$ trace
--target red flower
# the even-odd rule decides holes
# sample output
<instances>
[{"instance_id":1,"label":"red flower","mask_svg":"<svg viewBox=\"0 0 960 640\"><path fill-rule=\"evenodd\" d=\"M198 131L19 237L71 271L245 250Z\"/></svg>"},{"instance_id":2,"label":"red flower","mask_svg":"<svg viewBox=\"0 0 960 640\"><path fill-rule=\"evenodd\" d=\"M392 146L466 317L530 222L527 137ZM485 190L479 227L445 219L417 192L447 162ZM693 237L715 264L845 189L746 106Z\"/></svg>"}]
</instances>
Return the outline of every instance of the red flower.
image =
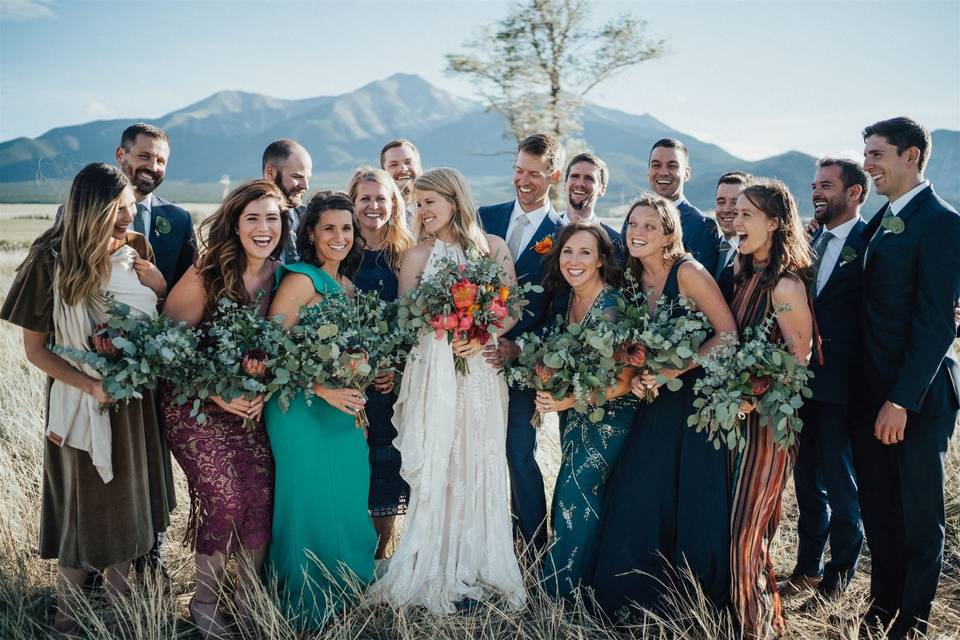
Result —
<instances>
[{"instance_id":1,"label":"red flower","mask_svg":"<svg viewBox=\"0 0 960 640\"><path fill-rule=\"evenodd\" d=\"M246 374L254 378L261 378L266 372L266 362L268 358L266 352L261 349L252 349L244 354L241 361L242 367Z\"/></svg>"},{"instance_id":2,"label":"red flower","mask_svg":"<svg viewBox=\"0 0 960 640\"><path fill-rule=\"evenodd\" d=\"M92 338L93 347L96 352L110 359L116 358L119 354L119 350L114 345L112 341L112 337L123 337L125 333L121 330L110 330L108 322L104 322L95 326Z\"/></svg>"},{"instance_id":3,"label":"red flower","mask_svg":"<svg viewBox=\"0 0 960 640\"><path fill-rule=\"evenodd\" d=\"M537 253L542 255L548 253L552 249L553 245L553 240L552 236L546 236L534 245L533 250Z\"/></svg>"},{"instance_id":4,"label":"red flower","mask_svg":"<svg viewBox=\"0 0 960 640\"><path fill-rule=\"evenodd\" d=\"M496 299L491 302L490 309L491 313L500 321L504 320L509 314L509 309L500 299Z\"/></svg>"},{"instance_id":5,"label":"red flower","mask_svg":"<svg viewBox=\"0 0 960 640\"><path fill-rule=\"evenodd\" d=\"M478 286L465 279L461 279L460 281L451 286L450 290L453 297L453 302L456 309L460 311L466 310L476 302Z\"/></svg>"},{"instance_id":6,"label":"red flower","mask_svg":"<svg viewBox=\"0 0 960 640\"><path fill-rule=\"evenodd\" d=\"M616 361L632 367L643 367L646 362L646 355L645 346L639 342L629 341L621 344L614 356Z\"/></svg>"},{"instance_id":7,"label":"red flower","mask_svg":"<svg viewBox=\"0 0 960 640\"><path fill-rule=\"evenodd\" d=\"M459 317L458 330L465 331L469 329L473 326L473 318L469 315L464 315Z\"/></svg>"},{"instance_id":8,"label":"red flower","mask_svg":"<svg viewBox=\"0 0 960 640\"><path fill-rule=\"evenodd\" d=\"M547 384L552 378L556 371L557 370L546 365L542 362L538 362L534 367L534 372L543 384Z\"/></svg>"},{"instance_id":9,"label":"red flower","mask_svg":"<svg viewBox=\"0 0 960 640\"><path fill-rule=\"evenodd\" d=\"M751 376L749 379L749 383L751 387L751 392L753 396L758 398L763 395L772 387L773 383L769 377L765 376Z\"/></svg>"}]
</instances>

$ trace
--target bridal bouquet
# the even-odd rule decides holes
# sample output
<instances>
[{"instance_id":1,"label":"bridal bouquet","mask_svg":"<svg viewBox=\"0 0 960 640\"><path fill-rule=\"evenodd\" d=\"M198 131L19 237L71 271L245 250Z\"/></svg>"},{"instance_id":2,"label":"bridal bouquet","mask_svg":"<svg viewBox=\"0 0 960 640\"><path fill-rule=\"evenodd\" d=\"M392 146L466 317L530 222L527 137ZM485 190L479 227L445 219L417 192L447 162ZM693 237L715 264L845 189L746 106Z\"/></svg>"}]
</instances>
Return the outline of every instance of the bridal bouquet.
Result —
<instances>
[{"instance_id":1,"label":"bridal bouquet","mask_svg":"<svg viewBox=\"0 0 960 640\"><path fill-rule=\"evenodd\" d=\"M293 376L295 384L282 391L278 401L284 411L289 405L290 398L302 388L306 389L306 401L310 403L314 384L330 385L340 388L349 387L365 392L379 374L395 370L407 358L407 344L412 342L412 335L396 326L396 304L384 302L375 292L357 292L352 299L342 295L331 296L312 306L300 309L300 322L291 329L291 337L298 362ZM365 428L370 424L362 408L356 415L357 428Z\"/></svg>"},{"instance_id":2,"label":"bridal bouquet","mask_svg":"<svg viewBox=\"0 0 960 640\"><path fill-rule=\"evenodd\" d=\"M730 341L713 350L705 357L697 359L706 372L705 376L697 381L694 388L697 396L694 401L695 412L688 418L688 425L708 434L708 438L718 450L723 444L731 450L743 450L745 442L740 426L750 411L756 411L773 433L773 442L784 449L790 449L803 425L798 413L805 399L811 397L812 393L807 384L814 374L781 345L773 343L769 338L776 315L772 315L756 330L748 327L744 333L745 340L738 345Z\"/></svg>"},{"instance_id":3,"label":"bridal bouquet","mask_svg":"<svg viewBox=\"0 0 960 640\"><path fill-rule=\"evenodd\" d=\"M164 316L151 318L132 315L130 306L108 299L109 319L95 328L90 340L91 351L55 345L50 348L53 352L75 362L88 365L100 374L104 391L114 400L127 402L133 398L142 398L142 389L155 389L159 378L168 378L177 367L179 362L192 356L196 347L196 339L191 330L181 323L176 323Z\"/></svg>"},{"instance_id":4,"label":"bridal bouquet","mask_svg":"<svg viewBox=\"0 0 960 640\"><path fill-rule=\"evenodd\" d=\"M450 344L455 338L468 341L476 339L483 345L501 328L506 317L518 318L526 302L523 295L529 292L543 292L542 286L527 283L522 286L505 286L501 262L489 257L483 257L478 252L470 250L465 264L459 264L451 258L441 258L436 272L403 298L399 303L398 316L400 328L418 333L424 330L433 330L437 339L446 338ZM470 373L466 359L455 355L456 371L462 375Z\"/></svg>"},{"instance_id":5,"label":"bridal bouquet","mask_svg":"<svg viewBox=\"0 0 960 640\"><path fill-rule=\"evenodd\" d=\"M667 378L659 373L664 369L685 369L692 363L700 347L706 339L711 327L705 316L697 310L691 300L681 297L677 301L663 297L657 302L655 311L650 311L646 297L634 286L630 286L632 278L627 274L628 285L623 291L625 297L618 299L619 318L618 322L619 340L615 354L617 363L656 373L658 384L665 384L670 391L678 391L683 385L679 378ZM653 402L657 393L649 388L643 398L648 402ZM679 308L683 313L675 313Z\"/></svg>"},{"instance_id":6,"label":"bridal bouquet","mask_svg":"<svg viewBox=\"0 0 960 640\"><path fill-rule=\"evenodd\" d=\"M240 396L250 400L263 393L267 399L290 381L290 372L288 366L290 341L280 323L257 315L262 295L258 297L252 306L239 304L227 298L220 299L213 321L202 329L197 328L198 348L191 356L178 362L179 371L173 377L175 402L180 405L192 400L191 415L201 424L207 420L202 410L204 400L216 396L228 403ZM244 426L251 430L255 427L255 421L249 418L244 420Z\"/></svg>"},{"instance_id":7,"label":"bridal bouquet","mask_svg":"<svg viewBox=\"0 0 960 640\"><path fill-rule=\"evenodd\" d=\"M571 393L576 403L574 407L580 413L587 414L591 421L598 422L604 417L603 405L607 399L605 390L616 384L617 376L622 368L615 359L615 348L619 340L614 325L605 321L597 321L587 328L580 324L565 324L559 317L554 329L542 337L533 333L525 333L520 337L524 343L517 361L506 367L507 382L518 387L549 392L557 401ZM531 422L537 428L542 422L541 415L535 412Z\"/></svg>"}]
</instances>

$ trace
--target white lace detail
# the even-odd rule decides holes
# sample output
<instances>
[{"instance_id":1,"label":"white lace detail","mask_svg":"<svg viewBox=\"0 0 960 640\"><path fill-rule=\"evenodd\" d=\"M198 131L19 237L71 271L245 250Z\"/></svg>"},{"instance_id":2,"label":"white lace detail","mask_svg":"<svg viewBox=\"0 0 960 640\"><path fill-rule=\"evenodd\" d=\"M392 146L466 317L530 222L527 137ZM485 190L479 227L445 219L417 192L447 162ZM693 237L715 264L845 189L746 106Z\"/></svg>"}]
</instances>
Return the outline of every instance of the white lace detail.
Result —
<instances>
[{"instance_id":1,"label":"white lace detail","mask_svg":"<svg viewBox=\"0 0 960 640\"><path fill-rule=\"evenodd\" d=\"M367 593L372 602L386 602L398 607L421 605L436 613L455 613L455 604L466 598L480 600L496 594L504 596L508 606L517 610L525 605L526 597L514 548L510 518L508 474L505 449L508 395L505 380L479 354L469 360L469 376L457 376L452 351L445 339L438 341L432 333L425 333L412 353L403 376L393 420L399 434L394 443L402 455L401 476L411 485L410 500L400 541L384 576ZM423 274L425 278L435 272L438 259L444 256L462 261L466 258L460 246L449 247L437 240Z\"/></svg>"}]
</instances>

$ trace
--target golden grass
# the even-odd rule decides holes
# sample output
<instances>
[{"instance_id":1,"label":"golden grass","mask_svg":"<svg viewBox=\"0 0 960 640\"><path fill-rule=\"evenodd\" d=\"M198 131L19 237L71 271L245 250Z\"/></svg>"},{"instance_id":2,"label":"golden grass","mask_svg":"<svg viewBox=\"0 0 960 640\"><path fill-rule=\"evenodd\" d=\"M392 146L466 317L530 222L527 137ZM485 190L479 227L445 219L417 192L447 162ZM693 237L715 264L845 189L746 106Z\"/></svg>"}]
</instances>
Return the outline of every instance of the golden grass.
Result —
<instances>
[{"instance_id":1,"label":"golden grass","mask_svg":"<svg viewBox=\"0 0 960 640\"><path fill-rule=\"evenodd\" d=\"M19 329L3 322L0 326L0 562L0 639L48 638L55 571L54 563L37 558L42 450L43 377L24 359ZM386 607L349 607L315 637L327 639L372 638L387 640L487 638L559 639L670 638L731 638L733 622L707 607L701 594L681 584L674 592L674 612L668 619L649 615L644 624L615 630L590 617L582 603L559 603L547 597L534 575L527 574L530 602L524 611L512 614L493 601L463 615L439 617L418 610L397 612ZM134 583L130 595L116 603L98 597L85 602L84 636L97 639L118 638L151 639L200 637L187 618L186 605L193 588L193 570L190 553L180 545L186 522L186 484L177 469L177 487L180 500L163 553L173 583L167 593L156 582ZM960 629L960 453L954 447L948 458L947 507L947 548L944 572L932 615L930 637L954 637ZM810 613L800 613L793 604L787 610L787 639L857 638L857 613L864 611L869 579L869 553L865 554L855 581L842 600ZM268 587L241 597L250 615L239 624L243 638L297 638L294 624L280 616ZM796 505L791 484L784 499L784 518L772 548L778 574L792 570L796 541ZM545 426L539 457L551 490L559 459L555 419ZM25 252L0 252L0 299L5 297L15 269ZM233 598L227 598L228 609L233 609Z\"/></svg>"}]
</instances>

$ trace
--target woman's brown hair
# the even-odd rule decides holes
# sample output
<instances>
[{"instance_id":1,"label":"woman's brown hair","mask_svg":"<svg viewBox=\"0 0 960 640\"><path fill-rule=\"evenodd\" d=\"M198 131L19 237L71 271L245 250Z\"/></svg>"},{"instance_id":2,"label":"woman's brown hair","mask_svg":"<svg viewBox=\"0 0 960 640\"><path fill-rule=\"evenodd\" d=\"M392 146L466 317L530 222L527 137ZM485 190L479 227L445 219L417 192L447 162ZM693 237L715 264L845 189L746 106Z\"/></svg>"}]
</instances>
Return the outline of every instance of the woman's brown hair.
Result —
<instances>
[{"instance_id":1,"label":"woman's brown hair","mask_svg":"<svg viewBox=\"0 0 960 640\"><path fill-rule=\"evenodd\" d=\"M219 208L199 225L198 233L201 243L201 249L195 263L205 290L204 310L207 317L212 316L220 299L226 297L240 304L250 305L254 302L248 294L242 278L247 265L246 255L238 233L239 218L249 203L270 197L277 202L281 211L281 237L270 258L279 259L289 233L289 222L286 213L289 204L278 186L268 180L255 180L240 185L226 197Z\"/></svg>"}]
</instances>

